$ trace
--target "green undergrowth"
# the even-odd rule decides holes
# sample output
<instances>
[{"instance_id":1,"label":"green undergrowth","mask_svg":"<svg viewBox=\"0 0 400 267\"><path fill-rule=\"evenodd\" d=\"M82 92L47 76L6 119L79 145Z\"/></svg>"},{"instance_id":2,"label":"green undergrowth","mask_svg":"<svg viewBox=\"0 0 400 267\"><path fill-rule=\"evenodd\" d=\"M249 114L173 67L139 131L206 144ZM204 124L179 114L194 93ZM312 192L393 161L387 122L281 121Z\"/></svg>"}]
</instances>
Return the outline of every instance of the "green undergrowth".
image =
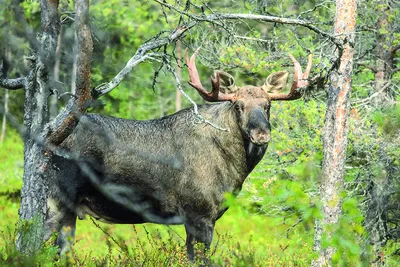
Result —
<instances>
[{"instance_id":1,"label":"green undergrowth","mask_svg":"<svg viewBox=\"0 0 400 267\"><path fill-rule=\"evenodd\" d=\"M75 266L123 266L128 265L151 266L187 266L189 263L186 258L184 226L167 226L151 224L139 225L108 225L89 219L78 221L76 241L72 251L64 258L58 259L55 248L50 245L55 237L47 243L43 250L34 258L24 257L17 252L14 247L16 232L17 206L6 206L7 214L15 214L15 216L4 217L1 223L0 250L0 266L28 266L33 264L43 266L63 266L67 264ZM211 260L212 264L218 266L308 266L312 258L312 234L305 234L303 229L296 229L289 233L287 231L290 225L282 223L281 219L267 217L260 215L252 215L237 204L232 207L217 223L213 243L208 256Z\"/></svg>"},{"instance_id":2,"label":"green undergrowth","mask_svg":"<svg viewBox=\"0 0 400 267\"><path fill-rule=\"evenodd\" d=\"M63 258L58 258L55 249L48 244L35 258L22 257L14 248L15 233L11 227L1 233L4 244L2 244L0 265L19 266L23 265L58 266L70 265L77 266L125 266L129 265L150 266L186 266L190 263L186 260L186 250L184 246L184 228L179 226L170 227L157 225L106 225L88 220L78 222L76 242L72 251ZM281 230L277 229L260 216L249 219L245 217L233 219L240 214L233 211L218 222L212 246L208 256L214 266L309 266L311 258L310 243L305 240L303 235L297 235L293 241L281 235ZM238 226L230 228L233 222ZM198 244L198 250L202 251L202 247Z\"/></svg>"}]
</instances>

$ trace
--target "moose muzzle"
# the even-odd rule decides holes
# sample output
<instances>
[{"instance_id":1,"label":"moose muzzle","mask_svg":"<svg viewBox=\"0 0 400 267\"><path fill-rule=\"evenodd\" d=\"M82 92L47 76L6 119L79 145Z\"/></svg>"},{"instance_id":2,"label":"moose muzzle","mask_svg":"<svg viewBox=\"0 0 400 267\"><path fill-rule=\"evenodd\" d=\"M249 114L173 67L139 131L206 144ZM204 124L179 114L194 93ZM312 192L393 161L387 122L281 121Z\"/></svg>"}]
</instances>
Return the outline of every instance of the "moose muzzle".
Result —
<instances>
[{"instance_id":1,"label":"moose muzzle","mask_svg":"<svg viewBox=\"0 0 400 267\"><path fill-rule=\"evenodd\" d=\"M266 117L265 113L261 108L257 108L250 111L248 123L247 127L248 131L248 134L250 141L256 145L263 145L267 144L270 140L271 127L269 122Z\"/></svg>"}]
</instances>

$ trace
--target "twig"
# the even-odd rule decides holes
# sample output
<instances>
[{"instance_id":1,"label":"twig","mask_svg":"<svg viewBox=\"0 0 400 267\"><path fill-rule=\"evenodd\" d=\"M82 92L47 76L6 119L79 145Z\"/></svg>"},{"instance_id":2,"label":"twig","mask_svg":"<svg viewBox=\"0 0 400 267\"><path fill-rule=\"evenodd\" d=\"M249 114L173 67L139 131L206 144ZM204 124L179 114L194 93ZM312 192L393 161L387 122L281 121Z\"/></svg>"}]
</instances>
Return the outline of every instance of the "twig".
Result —
<instances>
[{"instance_id":1,"label":"twig","mask_svg":"<svg viewBox=\"0 0 400 267\"><path fill-rule=\"evenodd\" d=\"M119 252L122 253L126 253L126 250L122 248L122 246L114 239L112 235L111 235L96 222L93 218L94 217L90 217L91 220L96 227L97 228L99 229L110 239L120 248Z\"/></svg>"},{"instance_id":2,"label":"twig","mask_svg":"<svg viewBox=\"0 0 400 267\"><path fill-rule=\"evenodd\" d=\"M260 42L267 43L269 44L273 42L270 40L266 40L259 38L248 37L244 36L234 35L235 38L247 40L251 41Z\"/></svg>"},{"instance_id":3,"label":"twig","mask_svg":"<svg viewBox=\"0 0 400 267\"><path fill-rule=\"evenodd\" d=\"M58 100L65 96L69 95L70 96L76 98L76 95L71 92L65 92L59 95L57 95L57 98Z\"/></svg>"},{"instance_id":4,"label":"twig","mask_svg":"<svg viewBox=\"0 0 400 267\"><path fill-rule=\"evenodd\" d=\"M325 5L326 4L333 3L333 1L328 1L330 0L326 1L325 1L321 3L315 5L312 9L308 10L305 11L300 13L297 17L297 19L300 19L303 15L313 12L318 8Z\"/></svg>"},{"instance_id":5,"label":"twig","mask_svg":"<svg viewBox=\"0 0 400 267\"><path fill-rule=\"evenodd\" d=\"M371 95L367 98L353 102L352 105L360 105L364 103L368 102L372 99L376 97L389 87L391 83L391 81L388 81L380 90Z\"/></svg>"}]
</instances>

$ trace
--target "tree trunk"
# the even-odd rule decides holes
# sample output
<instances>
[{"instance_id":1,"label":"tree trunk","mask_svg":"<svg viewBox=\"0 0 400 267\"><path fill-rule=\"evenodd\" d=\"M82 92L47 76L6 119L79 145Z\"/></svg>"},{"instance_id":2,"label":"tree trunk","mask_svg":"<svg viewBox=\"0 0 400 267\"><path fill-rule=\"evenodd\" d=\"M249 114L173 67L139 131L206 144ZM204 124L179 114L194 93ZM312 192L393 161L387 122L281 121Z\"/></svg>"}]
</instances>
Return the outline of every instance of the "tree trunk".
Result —
<instances>
[{"instance_id":1,"label":"tree trunk","mask_svg":"<svg viewBox=\"0 0 400 267\"><path fill-rule=\"evenodd\" d=\"M380 15L378 19L377 26L376 40L377 40L375 49L376 59L374 86L375 92L378 92L378 94L374 99L374 103L375 107L379 107L383 105L388 102L387 99L391 98L389 87L385 85L390 81L394 65L393 59L390 52L391 45L392 35L390 27L389 17L391 10L388 4L384 4L383 1L378 1L377 8L378 6L378 12Z\"/></svg>"},{"instance_id":2,"label":"tree trunk","mask_svg":"<svg viewBox=\"0 0 400 267\"><path fill-rule=\"evenodd\" d=\"M57 39L59 34L60 24L58 13L58 1L51 1L41 0L41 6L42 28L43 32L40 41L38 49L38 56L33 55L31 59L31 69L30 74L27 78L27 83L26 87L24 113L25 140L24 145L24 170L23 185L21 193L21 203L19 213L20 217L19 228L16 245L18 250L25 254L31 255L40 249L43 241L45 216L47 208L47 197L48 193L43 168L46 164L46 159L42 145L39 139L45 125L49 122L48 101L51 80L49 76L49 70L53 69L55 52L57 45Z\"/></svg>"},{"instance_id":3,"label":"tree trunk","mask_svg":"<svg viewBox=\"0 0 400 267\"><path fill-rule=\"evenodd\" d=\"M54 77L54 81L59 84L60 74L61 52L62 38L61 39L62 34L60 28L60 33L58 37L57 46L55 53L55 58L54 71L53 73ZM57 106L58 94L54 92L53 93L50 97L50 109L49 107L50 113L50 118L53 119L57 116L58 110Z\"/></svg>"},{"instance_id":4,"label":"tree trunk","mask_svg":"<svg viewBox=\"0 0 400 267\"><path fill-rule=\"evenodd\" d=\"M379 141L379 151L381 162L385 165L386 172L376 177L370 181L367 192L370 197L370 201L366 210L365 227L369 234L369 242L373 245L375 253L379 259L383 255L379 252L386 243L388 236L388 228L387 207L391 194L393 194L391 182L390 175L391 160L386 151L385 142ZM377 94L373 103L377 109L381 108L390 104L389 100L393 98L393 94L390 90L390 86L391 80L395 66L394 60L396 49L393 45L393 26L389 19L393 12L393 10L386 1L380 0L377 4L377 10L379 15L377 23L375 54L376 58L374 82L374 90ZM382 264L383 259L376 261L377 266ZM378 139L377 135L375 138Z\"/></svg>"},{"instance_id":5,"label":"tree trunk","mask_svg":"<svg viewBox=\"0 0 400 267\"><path fill-rule=\"evenodd\" d=\"M3 143L4 141L5 136L6 132L6 122L7 118L6 116L8 112L8 100L9 96L8 94L8 90L5 90L4 101L4 111L2 125L1 133L0 138L0 143Z\"/></svg>"},{"instance_id":6,"label":"tree trunk","mask_svg":"<svg viewBox=\"0 0 400 267\"><path fill-rule=\"evenodd\" d=\"M17 248L22 252L29 255L40 249L43 241L43 228L47 206L47 188L44 177L38 171L45 161L45 159L42 147L34 138L39 138L41 132L44 126L48 121L48 104L47 98L48 88L46 85L48 77L44 65L38 58L36 62L32 62L32 73L28 81L28 86L26 89L25 97L24 126L26 131L25 135L24 150L24 174L23 185L21 195L21 201L19 213L20 217L19 232L17 238Z\"/></svg>"},{"instance_id":7,"label":"tree trunk","mask_svg":"<svg viewBox=\"0 0 400 267\"><path fill-rule=\"evenodd\" d=\"M333 35L343 42L343 46L337 49L337 56L339 61L336 67L330 74L330 81L328 95L328 101L323 138L324 148L324 153L320 191L322 205L323 219L316 223L316 231L314 241L314 250L319 252L319 258L312 263L312 266L329 266L335 250L332 246L322 250L321 243L322 234L326 235L329 239L335 230L329 227L338 223L341 211L342 200L340 194L343 188L345 169L345 164L349 125L349 115L351 83L353 64L354 44L356 17L356 0L337 0L335 18L334 31Z\"/></svg>"},{"instance_id":8,"label":"tree trunk","mask_svg":"<svg viewBox=\"0 0 400 267\"><path fill-rule=\"evenodd\" d=\"M51 149L45 153L44 149L48 149L49 145L57 146L72 132L77 123L79 115L87 109L87 103L91 98L91 91L90 70L93 45L88 22L89 0L76 1L76 17L75 15L78 48L77 46L76 77L76 98L68 102L66 107L61 111L53 121L49 123L48 102L48 96L50 92L51 79L49 77L49 70L54 70L55 55L60 28L60 23L58 13L58 1L41 0L41 8L43 34L41 39L39 57L32 61L31 73L27 79L24 122L26 130L26 136L24 154L24 180L21 194L20 221L19 233L17 237L17 249L26 254L33 254L41 247L44 236L44 225L46 216L48 195L46 181L55 180L51 175L55 175L51 168L51 160L46 154L51 153Z\"/></svg>"},{"instance_id":9,"label":"tree trunk","mask_svg":"<svg viewBox=\"0 0 400 267\"><path fill-rule=\"evenodd\" d=\"M72 65L71 80L71 92L74 96L76 92L76 78L77 60L77 38L76 34L74 34L74 38L73 53Z\"/></svg>"},{"instance_id":10,"label":"tree trunk","mask_svg":"<svg viewBox=\"0 0 400 267\"><path fill-rule=\"evenodd\" d=\"M7 119L7 115L9 111L8 104L9 97L8 90L5 90L4 101L4 112L3 116L1 132L0 137L0 143L3 143L5 138L7 123L6 125ZM11 52L9 48L8 47L4 50L6 50L5 54L7 59L11 59Z\"/></svg>"}]
</instances>

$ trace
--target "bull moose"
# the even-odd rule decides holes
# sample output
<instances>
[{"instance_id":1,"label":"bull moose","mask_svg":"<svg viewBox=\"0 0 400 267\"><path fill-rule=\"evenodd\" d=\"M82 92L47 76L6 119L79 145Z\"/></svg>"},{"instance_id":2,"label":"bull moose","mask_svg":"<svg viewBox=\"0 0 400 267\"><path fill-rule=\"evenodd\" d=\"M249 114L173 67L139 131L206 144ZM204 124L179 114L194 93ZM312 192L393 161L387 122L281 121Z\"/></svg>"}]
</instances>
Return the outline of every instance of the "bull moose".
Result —
<instances>
[{"instance_id":1,"label":"bull moose","mask_svg":"<svg viewBox=\"0 0 400 267\"><path fill-rule=\"evenodd\" d=\"M236 86L233 77L223 71L216 71L214 77L211 76L212 91L208 92L202 85L195 64L197 49L189 60L187 50L185 56L190 79L189 83L206 101L219 103L200 105L197 110L204 118L226 129L222 131L211 125L198 122L198 117L191 108L184 109L174 114L158 119L142 121L124 119L94 114L83 115L74 131L59 147L71 153L76 157L55 155L53 159L55 181L51 181L48 216L46 224L48 237L54 230L59 232L56 243L63 254L72 244L75 233L76 217L82 218L87 214L96 219L111 223L136 224L148 222L166 224L184 224L187 236L186 243L188 258L193 260L194 254L193 244L199 241L209 248L213 237L214 225L227 209L224 205L224 193L229 192L235 194L239 192L246 178L262 158L270 141L271 127L269 122L271 101L296 100L302 96L297 89L309 85L307 80L311 67L311 55L304 75L300 65L293 56L289 54L294 66L294 78L290 91L287 95L279 92L285 87L288 76L286 71L277 72L270 75L263 86Z\"/></svg>"}]
</instances>

